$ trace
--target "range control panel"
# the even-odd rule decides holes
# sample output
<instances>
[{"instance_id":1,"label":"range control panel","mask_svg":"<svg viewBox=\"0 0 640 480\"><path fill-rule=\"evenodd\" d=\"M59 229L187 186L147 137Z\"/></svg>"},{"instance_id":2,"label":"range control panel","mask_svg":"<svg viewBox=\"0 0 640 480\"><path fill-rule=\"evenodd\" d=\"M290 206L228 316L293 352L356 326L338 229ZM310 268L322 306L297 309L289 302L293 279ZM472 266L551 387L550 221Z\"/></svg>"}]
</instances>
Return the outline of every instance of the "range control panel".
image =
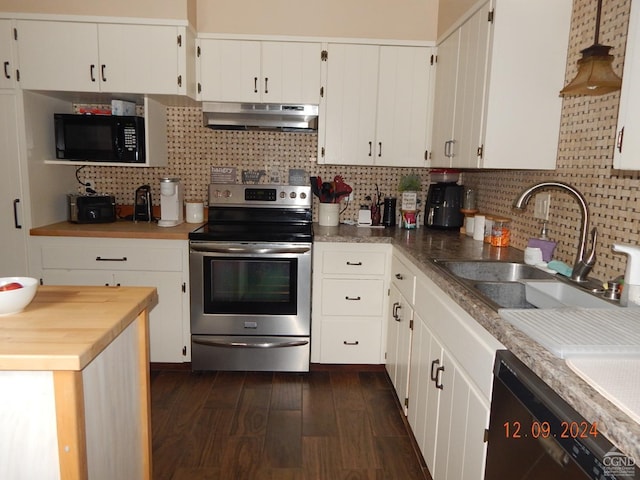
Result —
<instances>
[{"instance_id":1,"label":"range control panel","mask_svg":"<svg viewBox=\"0 0 640 480\"><path fill-rule=\"evenodd\" d=\"M311 208L312 202L311 191L310 186L270 185L219 184L209 184L209 205L212 206L218 205L223 206L249 206L254 205L266 208L272 207L276 207L280 208L284 207Z\"/></svg>"}]
</instances>

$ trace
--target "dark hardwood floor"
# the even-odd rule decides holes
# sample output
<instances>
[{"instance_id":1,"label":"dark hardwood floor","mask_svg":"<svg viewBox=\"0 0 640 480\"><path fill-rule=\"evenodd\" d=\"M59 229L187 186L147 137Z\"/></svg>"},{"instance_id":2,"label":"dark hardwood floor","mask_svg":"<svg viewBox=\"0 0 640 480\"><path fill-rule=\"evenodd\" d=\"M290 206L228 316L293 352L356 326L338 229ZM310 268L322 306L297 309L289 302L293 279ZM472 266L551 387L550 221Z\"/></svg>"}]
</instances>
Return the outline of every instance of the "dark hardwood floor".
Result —
<instances>
[{"instance_id":1,"label":"dark hardwood floor","mask_svg":"<svg viewBox=\"0 0 640 480\"><path fill-rule=\"evenodd\" d=\"M244 372L203 372L152 370L151 380L154 480L244 479L299 480L324 479L338 480L381 479L422 480L429 477L421 457L416 452L413 441L387 375L382 367L321 367L307 374Z\"/></svg>"}]
</instances>

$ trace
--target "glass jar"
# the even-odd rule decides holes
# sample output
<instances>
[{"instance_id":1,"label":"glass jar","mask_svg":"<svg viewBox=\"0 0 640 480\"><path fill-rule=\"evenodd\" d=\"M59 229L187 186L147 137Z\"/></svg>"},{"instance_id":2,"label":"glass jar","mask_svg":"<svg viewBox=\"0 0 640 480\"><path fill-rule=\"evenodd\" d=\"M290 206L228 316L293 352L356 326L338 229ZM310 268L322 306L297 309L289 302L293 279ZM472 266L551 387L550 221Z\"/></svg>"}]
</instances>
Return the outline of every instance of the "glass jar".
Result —
<instances>
[{"instance_id":1,"label":"glass jar","mask_svg":"<svg viewBox=\"0 0 640 480\"><path fill-rule=\"evenodd\" d=\"M510 242L510 224L511 220L508 218L499 217L494 219L492 228L491 241L491 245L497 247L505 247L509 246Z\"/></svg>"},{"instance_id":2,"label":"glass jar","mask_svg":"<svg viewBox=\"0 0 640 480\"><path fill-rule=\"evenodd\" d=\"M486 215L485 217L484 238L484 243L491 243L492 231L494 221L495 217L491 215Z\"/></svg>"}]
</instances>

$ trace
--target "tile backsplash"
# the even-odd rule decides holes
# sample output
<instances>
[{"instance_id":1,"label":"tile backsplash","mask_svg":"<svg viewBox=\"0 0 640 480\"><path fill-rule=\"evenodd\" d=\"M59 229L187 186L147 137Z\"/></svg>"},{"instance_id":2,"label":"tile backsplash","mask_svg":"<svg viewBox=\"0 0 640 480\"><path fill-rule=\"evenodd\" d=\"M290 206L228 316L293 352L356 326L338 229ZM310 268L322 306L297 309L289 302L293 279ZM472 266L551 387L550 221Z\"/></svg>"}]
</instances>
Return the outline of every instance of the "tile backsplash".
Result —
<instances>
[{"instance_id":1,"label":"tile backsplash","mask_svg":"<svg viewBox=\"0 0 640 480\"><path fill-rule=\"evenodd\" d=\"M499 214L512 218L512 246L523 249L528 239L539 232L540 224L533 216L533 201L525 212L513 212L511 203L521 190L531 184L545 180L563 181L575 186L586 197L591 213L591 226L598 228L598 262L591 275L604 279L610 279L624 272L626 257L611 253L611 244L618 242L640 244L638 225L640 218L640 173L615 170L612 163L619 99L619 91L604 96L564 98L563 105L556 171L464 171L461 182L477 191L479 208L484 212ZM315 160L317 149L317 133L212 131L202 126L201 110L197 107L168 107L168 138L169 166L160 168L85 167L80 174L93 182L99 191L115 195L118 203L132 204L135 187L144 184L151 184L155 204L159 203L159 178L167 176L180 177L185 187L185 199L205 200L212 166L232 166L237 168L239 180L242 169L276 171L286 183L289 168L305 169L309 175L318 175L328 180L339 174L355 191L354 201L347 206L340 219L356 219L359 204L366 203L365 196L374 193L376 183L382 193L396 196L399 178L409 172L421 175L424 193L428 185L428 169L318 165ZM558 191L551 191L550 219L548 225L551 238L559 243L554 257L572 265L575 256L580 218L576 203L570 196ZM613 46L614 70L621 75L631 0L612 0L603 4L600 43ZM575 0L567 66L567 81L574 77L581 50L592 44L595 25L595 0ZM514 121L526 122L526 112L513 112ZM540 65L540 74L544 75L544 65Z\"/></svg>"}]
</instances>

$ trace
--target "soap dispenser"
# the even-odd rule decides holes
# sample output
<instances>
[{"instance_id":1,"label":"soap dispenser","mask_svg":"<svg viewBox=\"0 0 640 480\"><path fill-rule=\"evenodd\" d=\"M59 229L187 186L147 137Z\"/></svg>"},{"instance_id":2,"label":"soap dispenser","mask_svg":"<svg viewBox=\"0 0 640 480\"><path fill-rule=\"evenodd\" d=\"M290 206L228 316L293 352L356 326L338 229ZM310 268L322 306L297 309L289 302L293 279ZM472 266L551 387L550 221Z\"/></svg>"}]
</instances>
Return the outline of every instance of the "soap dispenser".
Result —
<instances>
[{"instance_id":1,"label":"soap dispenser","mask_svg":"<svg viewBox=\"0 0 640 480\"><path fill-rule=\"evenodd\" d=\"M640 306L640 246L613 244L612 249L615 252L623 253L628 256L624 279L624 284L620 302L622 306Z\"/></svg>"}]
</instances>

